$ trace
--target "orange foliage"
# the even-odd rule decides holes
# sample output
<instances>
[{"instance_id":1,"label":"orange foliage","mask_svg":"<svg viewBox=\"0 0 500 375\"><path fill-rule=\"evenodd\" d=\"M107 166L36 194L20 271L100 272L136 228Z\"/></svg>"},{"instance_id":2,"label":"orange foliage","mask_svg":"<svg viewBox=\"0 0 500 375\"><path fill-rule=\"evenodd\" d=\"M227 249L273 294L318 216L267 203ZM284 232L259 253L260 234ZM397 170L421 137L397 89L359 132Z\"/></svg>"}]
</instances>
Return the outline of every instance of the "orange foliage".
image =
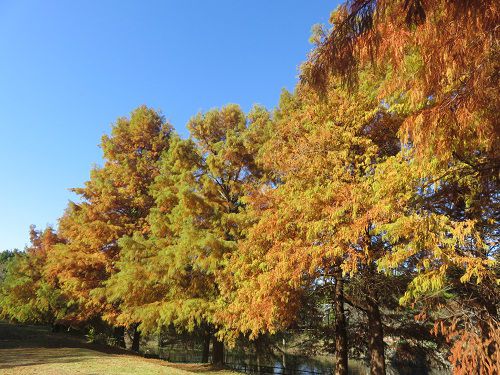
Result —
<instances>
[{"instance_id":1,"label":"orange foliage","mask_svg":"<svg viewBox=\"0 0 500 375\"><path fill-rule=\"evenodd\" d=\"M106 301L102 283L115 271L115 263L119 254L118 239L126 235L131 235L135 232L146 233L150 230L145 218L155 201L149 192L150 185L159 172L158 161L163 151L167 149L172 128L165 121L161 115L149 108L142 106L132 112L130 119L120 118L113 127L111 136L103 136L101 146L104 153L105 163L103 167L92 169L90 180L85 183L85 187L73 189L82 199L81 203L71 203L59 223L59 234L67 242L56 247L48 262L47 273L59 280L61 288L71 302L65 320L78 323L87 321L94 317L103 316L112 322L117 313L117 305Z\"/></svg>"},{"instance_id":2,"label":"orange foliage","mask_svg":"<svg viewBox=\"0 0 500 375\"><path fill-rule=\"evenodd\" d=\"M451 322L447 323L440 321L435 323L434 330L434 334L442 334L451 345L449 360L454 369L454 374L461 375L465 375L470 374L472 370L479 375L493 375L498 374L500 361L500 324L495 320L491 318L477 325L465 318L460 319L454 318Z\"/></svg>"}]
</instances>

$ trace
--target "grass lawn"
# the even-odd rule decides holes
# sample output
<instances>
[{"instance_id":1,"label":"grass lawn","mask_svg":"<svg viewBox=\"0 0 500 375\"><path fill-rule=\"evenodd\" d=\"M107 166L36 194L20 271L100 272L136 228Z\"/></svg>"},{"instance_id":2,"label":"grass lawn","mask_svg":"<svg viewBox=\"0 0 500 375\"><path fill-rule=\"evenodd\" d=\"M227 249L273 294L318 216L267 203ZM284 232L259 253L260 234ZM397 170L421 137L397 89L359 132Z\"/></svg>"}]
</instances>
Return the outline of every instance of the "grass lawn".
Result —
<instances>
[{"instance_id":1,"label":"grass lawn","mask_svg":"<svg viewBox=\"0 0 500 375\"><path fill-rule=\"evenodd\" d=\"M69 336L62 334L52 334L46 327L15 325L0 322L0 374L25 375L65 375L74 374L97 375L122 375L135 374L146 375L167 374L178 375L195 373L209 375L231 375L236 373L226 370L218 370L205 365L189 364L174 364L159 360L148 359L122 351L109 350L109 348L93 346L85 343L79 338Z\"/></svg>"}]
</instances>

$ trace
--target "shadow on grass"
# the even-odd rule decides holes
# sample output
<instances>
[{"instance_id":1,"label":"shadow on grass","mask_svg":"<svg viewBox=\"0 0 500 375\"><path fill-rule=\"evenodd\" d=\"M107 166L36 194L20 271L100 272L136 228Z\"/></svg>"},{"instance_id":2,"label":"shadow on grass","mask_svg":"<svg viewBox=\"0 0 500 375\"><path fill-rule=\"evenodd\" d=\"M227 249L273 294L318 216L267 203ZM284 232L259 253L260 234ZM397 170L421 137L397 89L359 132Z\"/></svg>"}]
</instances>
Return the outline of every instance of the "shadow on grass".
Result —
<instances>
[{"instance_id":1,"label":"shadow on grass","mask_svg":"<svg viewBox=\"0 0 500 375\"><path fill-rule=\"evenodd\" d=\"M160 366L196 373L216 373L229 370L228 369L205 364L172 363L157 359L147 359L135 353L123 349L102 345L87 343L82 337L61 333L52 333L50 327L44 326L10 324L4 321L0 321L0 370L42 365L75 364L82 368L89 364L101 362L111 356L121 355L128 356L136 356L138 361L153 363Z\"/></svg>"},{"instance_id":2,"label":"shadow on grass","mask_svg":"<svg viewBox=\"0 0 500 375\"><path fill-rule=\"evenodd\" d=\"M107 354L113 354L136 355L136 354L119 348L115 348L103 345L93 344L86 343L83 338L66 335L63 333L52 333L49 327L43 326L11 324L0 320L0 369L5 369L22 366L26 366L56 363L67 363L84 362L88 360L94 360Z\"/></svg>"},{"instance_id":3,"label":"shadow on grass","mask_svg":"<svg viewBox=\"0 0 500 375\"><path fill-rule=\"evenodd\" d=\"M84 362L88 360L93 360L99 357L99 355L93 355L87 351L79 350L75 348L58 348L54 350L54 348L17 348L15 349L3 349L1 352L0 369L6 369L11 368L47 364Z\"/></svg>"}]
</instances>

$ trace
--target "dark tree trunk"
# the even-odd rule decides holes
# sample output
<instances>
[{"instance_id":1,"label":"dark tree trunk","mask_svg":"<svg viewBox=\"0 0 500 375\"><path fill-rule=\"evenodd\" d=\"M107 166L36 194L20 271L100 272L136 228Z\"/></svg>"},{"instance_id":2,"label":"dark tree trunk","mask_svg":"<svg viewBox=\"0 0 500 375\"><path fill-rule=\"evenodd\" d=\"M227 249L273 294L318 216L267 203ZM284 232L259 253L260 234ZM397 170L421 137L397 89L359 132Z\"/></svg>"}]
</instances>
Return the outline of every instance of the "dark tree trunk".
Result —
<instances>
[{"instance_id":1,"label":"dark tree trunk","mask_svg":"<svg viewBox=\"0 0 500 375\"><path fill-rule=\"evenodd\" d=\"M140 341L140 332L138 329L138 323L137 323L133 325L133 333L131 350L135 352L137 352L139 351Z\"/></svg>"},{"instance_id":2,"label":"dark tree trunk","mask_svg":"<svg viewBox=\"0 0 500 375\"><path fill-rule=\"evenodd\" d=\"M210 340L211 337L209 332L208 334L208 332L204 335L203 340L202 357L201 362L204 363L208 363L209 361Z\"/></svg>"},{"instance_id":3,"label":"dark tree trunk","mask_svg":"<svg viewBox=\"0 0 500 375\"><path fill-rule=\"evenodd\" d=\"M385 375L386 373L385 363L383 326L379 306L374 302L370 302L367 310L369 342L370 368L370 375Z\"/></svg>"},{"instance_id":4,"label":"dark tree trunk","mask_svg":"<svg viewBox=\"0 0 500 375\"><path fill-rule=\"evenodd\" d=\"M347 332L347 326L344 308L344 298L343 281L341 273L339 272L336 278L335 293L335 364L335 375L348 375L348 355Z\"/></svg>"},{"instance_id":5,"label":"dark tree trunk","mask_svg":"<svg viewBox=\"0 0 500 375\"><path fill-rule=\"evenodd\" d=\"M126 347L125 342L125 327L121 326L119 326L113 328L113 337L114 337L116 341L116 345L119 347L124 348Z\"/></svg>"},{"instance_id":6,"label":"dark tree trunk","mask_svg":"<svg viewBox=\"0 0 500 375\"><path fill-rule=\"evenodd\" d=\"M61 332L63 330L64 326L60 324L55 323L53 324L52 325L52 332L57 333L57 332Z\"/></svg>"},{"instance_id":7,"label":"dark tree trunk","mask_svg":"<svg viewBox=\"0 0 500 375\"><path fill-rule=\"evenodd\" d=\"M157 343L158 349L158 355L160 358L163 342L163 337L164 327L162 326L160 326Z\"/></svg>"},{"instance_id":8,"label":"dark tree trunk","mask_svg":"<svg viewBox=\"0 0 500 375\"><path fill-rule=\"evenodd\" d=\"M256 355L257 367L257 371L260 375L261 371L261 351L262 353L261 346L260 337L257 337L254 342L255 351Z\"/></svg>"},{"instance_id":9,"label":"dark tree trunk","mask_svg":"<svg viewBox=\"0 0 500 375\"><path fill-rule=\"evenodd\" d=\"M224 359L223 357L224 353L224 343L220 341L215 337L217 336L213 336L212 345L212 362L214 365L221 366L224 364Z\"/></svg>"}]
</instances>

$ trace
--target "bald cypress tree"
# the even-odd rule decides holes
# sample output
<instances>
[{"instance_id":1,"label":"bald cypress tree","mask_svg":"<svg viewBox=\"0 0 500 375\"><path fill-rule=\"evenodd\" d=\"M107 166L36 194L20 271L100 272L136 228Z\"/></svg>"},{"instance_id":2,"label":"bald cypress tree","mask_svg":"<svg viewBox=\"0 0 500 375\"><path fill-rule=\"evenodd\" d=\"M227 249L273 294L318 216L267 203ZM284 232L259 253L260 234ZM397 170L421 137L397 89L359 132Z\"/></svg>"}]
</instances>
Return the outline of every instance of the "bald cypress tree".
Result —
<instances>
[{"instance_id":1,"label":"bald cypress tree","mask_svg":"<svg viewBox=\"0 0 500 375\"><path fill-rule=\"evenodd\" d=\"M159 172L159 160L162 153L168 149L172 128L158 112L143 106L132 112L130 118L119 118L112 128L110 136L103 136L101 144L105 162L103 166L94 168L91 172L90 180L86 182L84 187L72 190L82 198L80 202L70 203L59 224L59 234L66 242L57 246L48 260L47 274L57 279L63 293L70 300L69 309L63 319L77 324L101 317L113 324L117 324L116 317L120 310L118 305L107 301L103 287L106 280L116 272L115 262L119 259L118 239L138 231L146 234L150 229L145 219L154 203L154 199L149 192L150 185Z\"/></svg>"}]
</instances>

